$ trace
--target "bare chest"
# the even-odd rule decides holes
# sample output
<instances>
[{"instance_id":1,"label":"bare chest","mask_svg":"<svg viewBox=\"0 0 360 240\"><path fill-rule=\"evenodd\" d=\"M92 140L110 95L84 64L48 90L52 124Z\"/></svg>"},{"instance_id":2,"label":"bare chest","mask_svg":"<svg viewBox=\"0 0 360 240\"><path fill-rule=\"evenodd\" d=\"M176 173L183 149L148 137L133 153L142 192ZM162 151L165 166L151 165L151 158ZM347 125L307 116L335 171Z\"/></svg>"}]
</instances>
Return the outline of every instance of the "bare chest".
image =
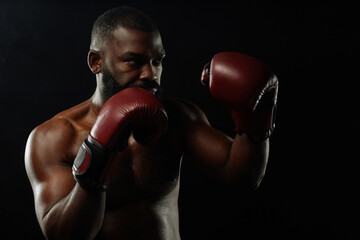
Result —
<instances>
[{"instance_id":1,"label":"bare chest","mask_svg":"<svg viewBox=\"0 0 360 240\"><path fill-rule=\"evenodd\" d=\"M174 190L178 184L182 153L175 144L170 144L169 140L165 139L157 144L152 146L143 146L137 143L132 136L129 139L127 148L122 152L113 153L109 160L108 166L106 171L109 179L107 194L108 204L109 207L114 207L131 202L139 200L147 199L155 201L164 197Z\"/></svg>"}]
</instances>

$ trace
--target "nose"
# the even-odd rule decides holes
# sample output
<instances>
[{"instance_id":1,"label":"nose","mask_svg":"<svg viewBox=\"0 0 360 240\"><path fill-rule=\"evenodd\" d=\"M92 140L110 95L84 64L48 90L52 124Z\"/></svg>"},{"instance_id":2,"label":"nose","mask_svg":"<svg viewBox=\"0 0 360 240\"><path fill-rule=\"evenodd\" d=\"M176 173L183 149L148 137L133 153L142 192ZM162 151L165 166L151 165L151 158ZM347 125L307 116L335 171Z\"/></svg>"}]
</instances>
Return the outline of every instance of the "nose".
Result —
<instances>
[{"instance_id":1,"label":"nose","mask_svg":"<svg viewBox=\"0 0 360 240\"><path fill-rule=\"evenodd\" d=\"M140 80L147 81L151 81L155 80L156 81L158 77L157 75L157 71L156 67L152 66L152 65L150 62L149 64L145 64L142 69L142 71L140 75Z\"/></svg>"}]
</instances>

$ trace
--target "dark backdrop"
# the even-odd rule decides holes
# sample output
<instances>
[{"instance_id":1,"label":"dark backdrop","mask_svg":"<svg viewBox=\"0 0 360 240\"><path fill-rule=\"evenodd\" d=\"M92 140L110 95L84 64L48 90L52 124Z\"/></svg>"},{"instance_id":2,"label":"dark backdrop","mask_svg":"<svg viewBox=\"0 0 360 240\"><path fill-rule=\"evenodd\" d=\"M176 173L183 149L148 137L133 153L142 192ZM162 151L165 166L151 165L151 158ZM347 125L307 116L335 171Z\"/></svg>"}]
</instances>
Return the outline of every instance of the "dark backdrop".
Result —
<instances>
[{"instance_id":1,"label":"dark backdrop","mask_svg":"<svg viewBox=\"0 0 360 240\"><path fill-rule=\"evenodd\" d=\"M257 57L270 65L278 76L280 83L277 125L271 140L271 149L267 174L258 190L251 195L241 196L234 190L230 191L197 174L191 164L184 159L179 206L183 239L230 239L231 234L236 233L232 239L260 239L273 237L280 239L354 239L356 213L357 171L359 135L358 95L360 88L358 83L359 33L356 8L345 3L337 4L307 4L302 1L292 1L284 4L264 3L257 1L204 1L195 3L190 1L85 1L77 3L73 1L0 1L0 88L1 136L0 212L1 220L0 231L1 239L43 239L35 217L32 193L25 171L23 160L26 139L32 129L58 112L83 101L90 97L95 87L95 79L87 66L86 59L92 22L99 14L113 6L125 4L139 8L152 16L159 26L167 53L162 80L166 96L186 99L195 102L204 110L213 126L232 136L233 124L228 111L211 99L209 93L199 82L202 66L218 51L237 51Z\"/></svg>"}]
</instances>

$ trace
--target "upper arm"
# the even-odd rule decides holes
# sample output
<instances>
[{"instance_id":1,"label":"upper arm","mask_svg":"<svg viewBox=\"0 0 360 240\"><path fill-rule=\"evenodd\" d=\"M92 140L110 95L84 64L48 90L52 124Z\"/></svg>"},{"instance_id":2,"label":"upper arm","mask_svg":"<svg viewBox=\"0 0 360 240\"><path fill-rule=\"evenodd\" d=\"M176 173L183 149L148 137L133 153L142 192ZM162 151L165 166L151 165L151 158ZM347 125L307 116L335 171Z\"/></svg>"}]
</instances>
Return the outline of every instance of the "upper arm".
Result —
<instances>
[{"instance_id":1,"label":"upper arm","mask_svg":"<svg viewBox=\"0 0 360 240\"><path fill-rule=\"evenodd\" d=\"M183 104L182 111L185 119L184 121L186 125L185 138L185 153L190 160L194 161L202 170L218 175L214 177L220 177L221 173L221 170L226 168L229 157L230 151L232 145L233 139L211 126L207 118L201 109L192 103L184 102Z\"/></svg>"},{"instance_id":2,"label":"upper arm","mask_svg":"<svg viewBox=\"0 0 360 240\"><path fill-rule=\"evenodd\" d=\"M218 130L211 127L204 113L196 106L187 102L184 106L184 113L186 121L185 146L185 154L197 164L201 169L212 177L225 182L237 182L252 187L256 187L260 182L265 172L267 161L269 144L267 140L260 143L252 143L245 134L241 135L236 135L233 139Z\"/></svg>"},{"instance_id":3,"label":"upper arm","mask_svg":"<svg viewBox=\"0 0 360 240\"><path fill-rule=\"evenodd\" d=\"M53 206L62 199L67 196L75 184L75 182L71 173L71 164L69 164L69 144L70 144L74 134L71 124L64 120L51 120L34 129L29 136L26 146L25 155L25 166L27 174L33 190L36 212L38 219L41 220L51 208Z\"/></svg>"}]
</instances>

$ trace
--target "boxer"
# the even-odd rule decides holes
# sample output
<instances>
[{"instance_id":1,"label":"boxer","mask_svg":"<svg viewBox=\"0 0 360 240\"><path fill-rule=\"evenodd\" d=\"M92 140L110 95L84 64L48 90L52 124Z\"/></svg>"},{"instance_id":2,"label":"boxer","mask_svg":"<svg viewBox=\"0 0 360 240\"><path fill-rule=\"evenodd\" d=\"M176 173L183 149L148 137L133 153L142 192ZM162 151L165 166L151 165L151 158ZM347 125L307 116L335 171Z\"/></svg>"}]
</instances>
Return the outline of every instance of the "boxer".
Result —
<instances>
[{"instance_id":1,"label":"boxer","mask_svg":"<svg viewBox=\"0 0 360 240\"><path fill-rule=\"evenodd\" d=\"M211 127L204 113L194 104L187 101L159 98L162 64L165 54L160 33L153 21L144 13L129 7L120 7L109 10L97 18L93 26L88 61L89 68L96 76L96 88L91 98L58 114L36 127L30 134L26 145L25 158L26 171L33 190L36 215L43 234L48 239L161 239L173 240L180 239L178 207L180 167L184 153L210 176L219 181L240 186L236 190L257 188L265 173L269 152L269 138L274 127L274 116L277 98L278 81L271 69L258 59L235 52L222 52L215 55L203 68L201 80L215 99L231 110L235 125L236 136L232 138Z\"/></svg>"}]
</instances>

